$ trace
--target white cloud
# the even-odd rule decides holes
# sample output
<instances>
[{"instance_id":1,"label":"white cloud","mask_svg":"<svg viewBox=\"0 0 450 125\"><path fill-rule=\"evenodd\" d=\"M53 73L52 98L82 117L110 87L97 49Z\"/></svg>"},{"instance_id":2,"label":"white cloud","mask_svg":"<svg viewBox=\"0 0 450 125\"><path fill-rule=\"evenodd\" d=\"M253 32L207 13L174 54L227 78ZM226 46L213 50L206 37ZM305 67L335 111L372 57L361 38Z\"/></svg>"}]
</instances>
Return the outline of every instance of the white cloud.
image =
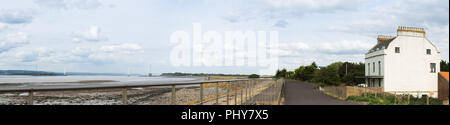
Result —
<instances>
[{"instance_id":1,"label":"white cloud","mask_svg":"<svg viewBox=\"0 0 450 125\"><path fill-rule=\"evenodd\" d=\"M430 0L426 1L420 0L396 0L398 1L387 2L379 6L375 6L372 8L368 8L357 17L359 19L352 20L342 25L333 26L329 28L331 30L362 34L376 34L382 32L390 32L395 31L394 27L395 28L400 25L405 26L422 27L427 28L427 24L443 26L448 25L449 13L448 8L449 0Z\"/></svg>"},{"instance_id":2,"label":"white cloud","mask_svg":"<svg viewBox=\"0 0 450 125\"><path fill-rule=\"evenodd\" d=\"M55 54L56 54L52 49L43 47L39 47L39 48L34 49L30 51L31 50L22 50L15 53L15 57L18 59L22 62L31 62L42 61L46 61L50 60L50 62L58 62L54 60L53 59Z\"/></svg>"},{"instance_id":3,"label":"white cloud","mask_svg":"<svg viewBox=\"0 0 450 125\"><path fill-rule=\"evenodd\" d=\"M127 43L123 43L125 44L111 45L105 45L100 47L100 49L101 51L111 53L111 52L126 53L133 53L141 50L143 48L137 44Z\"/></svg>"},{"instance_id":4,"label":"white cloud","mask_svg":"<svg viewBox=\"0 0 450 125\"><path fill-rule=\"evenodd\" d=\"M305 11L324 11L331 12L337 10L347 10L355 8L359 6L354 6L368 0L266 0L267 3L271 6L276 8L293 9L297 9Z\"/></svg>"},{"instance_id":5,"label":"white cloud","mask_svg":"<svg viewBox=\"0 0 450 125\"><path fill-rule=\"evenodd\" d=\"M0 22L2 22L8 24L24 24L31 23L34 18L35 13L36 14L33 10L28 9L26 10L0 10Z\"/></svg>"},{"instance_id":6,"label":"white cloud","mask_svg":"<svg viewBox=\"0 0 450 125\"><path fill-rule=\"evenodd\" d=\"M107 38L101 34L101 30L99 26L92 26L88 29L83 31L77 31L73 33L74 37L73 40L76 42L80 42L84 41L91 42L96 42L103 41L107 40Z\"/></svg>"},{"instance_id":7,"label":"white cloud","mask_svg":"<svg viewBox=\"0 0 450 125\"><path fill-rule=\"evenodd\" d=\"M224 18L226 21L233 23L239 22L240 20L239 14L238 16L235 12L230 12L226 14Z\"/></svg>"},{"instance_id":8,"label":"white cloud","mask_svg":"<svg viewBox=\"0 0 450 125\"><path fill-rule=\"evenodd\" d=\"M29 39L28 34L23 32L18 32L16 33L9 33L7 36L7 41L14 43L27 43Z\"/></svg>"},{"instance_id":9,"label":"white cloud","mask_svg":"<svg viewBox=\"0 0 450 125\"><path fill-rule=\"evenodd\" d=\"M372 47L375 45L366 42L356 41L342 41L338 42L326 42L314 44L311 45L303 42L294 42L280 43L279 47L280 48L274 52L278 52L279 55L283 57L299 56L303 56L307 54L315 54L319 53L323 54L342 55L354 55L363 54Z\"/></svg>"},{"instance_id":10,"label":"white cloud","mask_svg":"<svg viewBox=\"0 0 450 125\"><path fill-rule=\"evenodd\" d=\"M283 20L279 20L273 25L276 27L282 28L286 28L289 23L287 21Z\"/></svg>"},{"instance_id":11,"label":"white cloud","mask_svg":"<svg viewBox=\"0 0 450 125\"><path fill-rule=\"evenodd\" d=\"M0 53L6 52L12 49L23 46L24 45L29 43L28 37L27 33L19 32L17 33L9 33L5 41L1 41L0 39Z\"/></svg>"},{"instance_id":12,"label":"white cloud","mask_svg":"<svg viewBox=\"0 0 450 125\"><path fill-rule=\"evenodd\" d=\"M96 0L34 0L34 2L40 6L48 8L59 9L94 9L99 7L102 5L100 1Z\"/></svg>"},{"instance_id":13,"label":"white cloud","mask_svg":"<svg viewBox=\"0 0 450 125\"><path fill-rule=\"evenodd\" d=\"M7 25L1 22L0 23L0 32L6 29L7 27Z\"/></svg>"},{"instance_id":14,"label":"white cloud","mask_svg":"<svg viewBox=\"0 0 450 125\"><path fill-rule=\"evenodd\" d=\"M317 50L320 52L331 54L363 54L369 50L370 48L374 46L375 45L366 42L356 41L340 41L342 42L325 43L321 43L320 46L317 47Z\"/></svg>"}]
</instances>

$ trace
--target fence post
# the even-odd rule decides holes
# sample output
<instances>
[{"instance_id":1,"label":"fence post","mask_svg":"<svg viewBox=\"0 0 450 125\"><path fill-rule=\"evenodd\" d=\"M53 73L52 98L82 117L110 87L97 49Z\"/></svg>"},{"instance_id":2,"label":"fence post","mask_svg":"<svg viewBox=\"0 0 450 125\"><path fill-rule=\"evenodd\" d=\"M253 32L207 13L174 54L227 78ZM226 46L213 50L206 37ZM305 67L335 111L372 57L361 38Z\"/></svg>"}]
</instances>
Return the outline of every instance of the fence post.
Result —
<instances>
[{"instance_id":1,"label":"fence post","mask_svg":"<svg viewBox=\"0 0 450 125\"><path fill-rule=\"evenodd\" d=\"M217 82L216 85L216 105L220 104L219 103L219 88L218 90L219 86L219 82Z\"/></svg>"},{"instance_id":2,"label":"fence post","mask_svg":"<svg viewBox=\"0 0 450 125\"><path fill-rule=\"evenodd\" d=\"M241 96L240 101L242 103L240 103L242 106L244 98L243 96L243 92L245 92L243 90L245 89L245 85L244 88L241 88L240 91ZM243 82L239 83L242 84L242 83Z\"/></svg>"},{"instance_id":3,"label":"fence post","mask_svg":"<svg viewBox=\"0 0 450 125\"><path fill-rule=\"evenodd\" d=\"M375 90L375 98L377 98L377 96L378 90Z\"/></svg>"},{"instance_id":4,"label":"fence post","mask_svg":"<svg viewBox=\"0 0 450 125\"><path fill-rule=\"evenodd\" d=\"M409 106L410 102L410 94L408 92L408 98L407 96L408 103L407 103Z\"/></svg>"},{"instance_id":5,"label":"fence post","mask_svg":"<svg viewBox=\"0 0 450 125\"><path fill-rule=\"evenodd\" d=\"M200 105L203 105L203 92L204 86L203 88L203 83L201 83L200 86Z\"/></svg>"},{"instance_id":6,"label":"fence post","mask_svg":"<svg viewBox=\"0 0 450 125\"><path fill-rule=\"evenodd\" d=\"M249 95L249 81L246 81L245 85L246 87L246 94L245 92L246 96L246 103L248 101Z\"/></svg>"},{"instance_id":7,"label":"fence post","mask_svg":"<svg viewBox=\"0 0 450 125\"><path fill-rule=\"evenodd\" d=\"M249 83L249 93L251 104L253 100L253 81L255 80L250 80Z\"/></svg>"},{"instance_id":8,"label":"fence post","mask_svg":"<svg viewBox=\"0 0 450 125\"><path fill-rule=\"evenodd\" d=\"M234 103L235 101L234 105L237 105L237 95L238 97L237 92L237 83L239 81L237 81L235 82L234 83L234 98L235 96Z\"/></svg>"},{"instance_id":9,"label":"fence post","mask_svg":"<svg viewBox=\"0 0 450 125\"><path fill-rule=\"evenodd\" d=\"M226 101L226 105L229 105L229 94L230 86L230 82L226 82L227 84L227 92Z\"/></svg>"},{"instance_id":10,"label":"fence post","mask_svg":"<svg viewBox=\"0 0 450 125\"><path fill-rule=\"evenodd\" d=\"M397 101L397 95L395 91L394 93L394 98L395 96L394 101L394 105Z\"/></svg>"},{"instance_id":11,"label":"fence post","mask_svg":"<svg viewBox=\"0 0 450 125\"><path fill-rule=\"evenodd\" d=\"M427 95L427 97L426 104L429 105L429 95Z\"/></svg>"},{"instance_id":12,"label":"fence post","mask_svg":"<svg viewBox=\"0 0 450 125\"><path fill-rule=\"evenodd\" d=\"M176 97L176 86L174 85L172 85L172 91L171 104L174 105L177 103L175 101Z\"/></svg>"},{"instance_id":13,"label":"fence post","mask_svg":"<svg viewBox=\"0 0 450 125\"><path fill-rule=\"evenodd\" d=\"M28 105L33 105L33 98L34 94L33 96L34 92L33 91L29 91L28 94L27 106Z\"/></svg>"},{"instance_id":14,"label":"fence post","mask_svg":"<svg viewBox=\"0 0 450 125\"><path fill-rule=\"evenodd\" d=\"M127 97L127 87L123 87L125 88L122 88L122 105L127 105L128 104Z\"/></svg>"}]
</instances>

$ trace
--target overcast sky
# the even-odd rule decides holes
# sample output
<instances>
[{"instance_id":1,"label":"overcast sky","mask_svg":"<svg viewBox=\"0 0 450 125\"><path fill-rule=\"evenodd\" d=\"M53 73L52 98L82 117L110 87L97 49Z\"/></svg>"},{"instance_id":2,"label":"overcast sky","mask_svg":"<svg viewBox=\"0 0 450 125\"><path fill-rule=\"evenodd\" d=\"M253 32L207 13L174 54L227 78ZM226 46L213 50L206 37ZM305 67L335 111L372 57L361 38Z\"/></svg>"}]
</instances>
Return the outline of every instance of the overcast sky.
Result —
<instances>
[{"instance_id":1,"label":"overcast sky","mask_svg":"<svg viewBox=\"0 0 450 125\"><path fill-rule=\"evenodd\" d=\"M307 65L314 61L319 65L324 66L336 61L364 62L364 53L377 43L376 39L377 35L396 35L396 30L398 26L424 27L428 38L440 50L442 59L448 60L449 54L449 0L443 0L0 0L0 69L19 69L34 70L38 64L39 70L62 72L65 66L69 72L102 72L125 73L130 69L133 73L147 73L149 63L153 73L174 72L236 73L246 74L258 72L259 67L236 66L220 67L175 67L170 65L169 55L174 46L169 42L169 38L172 33L179 30L192 31L192 23L200 23L205 30L212 30L220 32L228 30L278 31L280 44L280 67L293 69L301 65Z\"/></svg>"}]
</instances>

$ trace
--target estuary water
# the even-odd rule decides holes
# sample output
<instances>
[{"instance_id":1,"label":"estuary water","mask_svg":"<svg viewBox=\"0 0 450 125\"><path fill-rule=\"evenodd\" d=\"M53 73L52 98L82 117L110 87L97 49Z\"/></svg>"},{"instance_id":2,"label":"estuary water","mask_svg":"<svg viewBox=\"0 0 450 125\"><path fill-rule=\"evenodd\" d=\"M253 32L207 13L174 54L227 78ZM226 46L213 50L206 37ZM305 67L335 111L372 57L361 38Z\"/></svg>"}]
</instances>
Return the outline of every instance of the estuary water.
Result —
<instances>
[{"instance_id":1,"label":"estuary water","mask_svg":"<svg viewBox=\"0 0 450 125\"><path fill-rule=\"evenodd\" d=\"M135 85L148 84L164 84L178 82L186 82L201 81L205 79L202 77L151 77L129 76L22 76L4 75L0 75L0 88L23 88L32 87L55 86L60 86L64 87L71 86L94 86L117 85L122 85L131 84Z\"/></svg>"}]
</instances>

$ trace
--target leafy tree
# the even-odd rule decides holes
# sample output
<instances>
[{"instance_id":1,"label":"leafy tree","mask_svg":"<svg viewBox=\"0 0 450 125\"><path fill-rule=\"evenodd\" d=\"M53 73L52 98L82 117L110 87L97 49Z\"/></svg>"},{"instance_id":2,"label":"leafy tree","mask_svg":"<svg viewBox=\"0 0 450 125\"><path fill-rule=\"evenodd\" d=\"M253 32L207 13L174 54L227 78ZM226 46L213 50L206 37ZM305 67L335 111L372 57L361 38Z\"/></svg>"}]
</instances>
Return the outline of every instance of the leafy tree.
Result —
<instances>
[{"instance_id":1,"label":"leafy tree","mask_svg":"<svg viewBox=\"0 0 450 125\"><path fill-rule=\"evenodd\" d=\"M441 72L449 72L449 62L442 60L441 60L440 64L440 68Z\"/></svg>"},{"instance_id":2,"label":"leafy tree","mask_svg":"<svg viewBox=\"0 0 450 125\"><path fill-rule=\"evenodd\" d=\"M260 76L256 74L252 74L247 77L249 78L260 78Z\"/></svg>"},{"instance_id":3,"label":"leafy tree","mask_svg":"<svg viewBox=\"0 0 450 125\"><path fill-rule=\"evenodd\" d=\"M356 84L364 82L364 79L359 79L355 77L359 76L363 76L365 75L364 71L365 69L365 65L362 63L354 63L344 62L339 68L339 75L341 79L342 82L346 83L346 85L356 85Z\"/></svg>"},{"instance_id":4,"label":"leafy tree","mask_svg":"<svg viewBox=\"0 0 450 125\"><path fill-rule=\"evenodd\" d=\"M338 85L340 82L340 78L338 73L339 69L340 63L334 63L330 65L317 71L314 75L313 81L319 83L320 83L324 85Z\"/></svg>"},{"instance_id":5,"label":"leafy tree","mask_svg":"<svg viewBox=\"0 0 450 125\"><path fill-rule=\"evenodd\" d=\"M275 77L278 78L286 78L287 74L287 70L285 69L281 69L283 70L277 70Z\"/></svg>"}]
</instances>

